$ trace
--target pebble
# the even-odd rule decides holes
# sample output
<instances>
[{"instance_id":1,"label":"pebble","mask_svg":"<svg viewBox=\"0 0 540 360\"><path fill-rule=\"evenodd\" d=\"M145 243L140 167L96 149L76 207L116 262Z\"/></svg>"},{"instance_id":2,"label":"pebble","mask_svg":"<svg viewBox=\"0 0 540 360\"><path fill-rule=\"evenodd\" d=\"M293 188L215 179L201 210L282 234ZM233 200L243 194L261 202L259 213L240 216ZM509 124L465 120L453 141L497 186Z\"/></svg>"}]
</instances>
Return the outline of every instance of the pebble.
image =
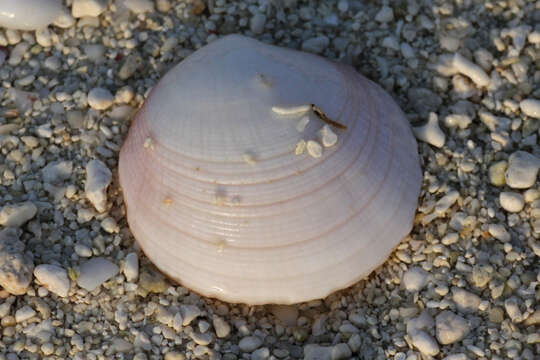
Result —
<instances>
[{"instance_id":1,"label":"pebble","mask_svg":"<svg viewBox=\"0 0 540 360\"><path fill-rule=\"evenodd\" d=\"M257 13L251 18L250 23L250 27L251 31L255 34L261 34L264 30L265 25L266 21L266 16L261 13Z\"/></svg>"},{"instance_id":2,"label":"pebble","mask_svg":"<svg viewBox=\"0 0 540 360\"><path fill-rule=\"evenodd\" d=\"M34 316L36 315L36 311L34 309L27 305L26 305L18 309L15 313L15 322L20 323L30 319Z\"/></svg>"},{"instance_id":3,"label":"pebble","mask_svg":"<svg viewBox=\"0 0 540 360\"><path fill-rule=\"evenodd\" d=\"M213 324L216 334L217 338L223 338L227 337L230 333L231 331L231 327L223 318L216 316L213 319Z\"/></svg>"},{"instance_id":4,"label":"pebble","mask_svg":"<svg viewBox=\"0 0 540 360\"><path fill-rule=\"evenodd\" d=\"M504 226L505 225L497 224L489 224L488 229L489 234L491 235L498 240L502 242L506 242L510 241L511 237L510 233L508 232Z\"/></svg>"},{"instance_id":5,"label":"pebble","mask_svg":"<svg viewBox=\"0 0 540 360\"><path fill-rule=\"evenodd\" d=\"M102 257L97 257L89 260L82 264L77 279L77 284L88 291L92 291L98 287L104 282L118 274L119 270L117 266L108 260Z\"/></svg>"},{"instance_id":6,"label":"pebble","mask_svg":"<svg viewBox=\"0 0 540 360\"><path fill-rule=\"evenodd\" d=\"M76 245L75 243L74 249L75 253L80 257L87 258L91 257L93 254L92 249L84 244L78 243Z\"/></svg>"},{"instance_id":7,"label":"pebble","mask_svg":"<svg viewBox=\"0 0 540 360\"><path fill-rule=\"evenodd\" d=\"M100 14L104 12L108 5L108 0L73 0L72 7L72 15L74 18L91 17L96 17L100 15Z\"/></svg>"},{"instance_id":8,"label":"pebble","mask_svg":"<svg viewBox=\"0 0 540 360\"><path fill-rule=\"evenodd\" d=\"M263 360L268 359L270 355L270 351L268 348L264 347L256 350L251 354L251 360Z\"/></svg>"},{"instance_id":9,"label":"pebble","mask_svg":"<svg viewBox=\"0 0 540 360\"><path fill-rule=\"evenodd\" d=\"M453 295L452 299L457 306L459 310L466 312L473 312L477 310L480 305L481 301L480 297L475 294L460 288L456 287L452 289Z\"/></svg>"},{"instance_id":10,"label":"pebble","mask_svg":"<svg viewBox=\"0 0 540 360\"><path fill-rule=\"evenodd\" d=\"M202 314L201 310L196 306L194 305L182 305L180 308L183 320L182 325L186 326L190 325L193 320L194 320Z\"/></svg>"},{"instance_id":11,"label":"pebble","mask_svg":"<svg viewBox=\"0 0 540 360\"><path fill-rule=\"evenodd\" d=\"M519 105L522 112L526 115L533 118L540 119L540 100L536 99L525 99L521 101Z\"/></svg>"},{"instance_id":12,"label":"pebble","mask_svg":"<svg viewBox=\"0 0 540 360\"><path fill-rule=\"evenodd\" d=\"M294 305L272 305L270 308L271 313L278 319L287 327L293 327L297 325L297 321L299 313L298 307Z\"/></svg>"},{"instance_id":13,"label":"pebble","mask_svg":"<svg viewBox=\"0 0 540 360\"><path fill-rule=\"evenodd\" d=\"M42 170L43 180L48 183L54 184L65 180L70 178L72 173L73 165L73 161L54 161L46 165Z\"/></svg>"},{"instance_id":14,"label":"pebble","mask_svg":"<svg viewBox=\"0 0 540 360\"><path fill-rule=\"evenodd\" d=\"M505 210L509 212L520 212L523 208L525 203L524 198L521 194L514 192L501 192L499 196L499 200L501 207Z\"/></svg>"},{"instance_id":15,"label":"pebble","mask_svg":"<svg viewBox=\"0 0 540 360\"><path fill-rule=\"evenodd\" d=\"M101 221L101 228L106 232L110 234L114 233L118 233L120 229L115 219L111 217L107 217Z\"/></svg>"},{"instance_id":16,"label":"pebble","mask_svg":"<svg viewBox=\"0 0 540 360\"><path fill-rule=\"evenodd\" d=\"M154 5L152 1L148 0L124 0L124 3L127 8L131 11L136 14L139 14L147 12L153 12L154 10Z\"/></svg>"},{"instance_id":17,"label":"pebble","mask_svg":"<svg viewBox=\"0 0 540 360\"><path fill-rule=\"evenodd\" d=\"M0 225L7 227L19 227L31 219L36 215L37 211L37 207L31 202L27 201L27 202L3 206L0 210Z\"/></svg>"},{"instance_id":18,"label":"pebble","mask_svg":"<svg viewBox=\"0 0 540 360\"><path fill-rule=\"evenodd\" d=\"M504 186L506 183L506 179L505 175L508 165L507 161L504 160L493 163L489 168L488 171L488 175L490 183L495 186Z\"/></svg>"},{"instance_id":19,"label":"pebble","mask_svg":"<svg viewBox=\"0 0 540 360\"><path fill-rule=\"evenodd\" d=\"M126 255L123 266L123 273L125 276L127 281L130 282L134 282L137 280L139 273L139 264L138 257L136 253L133 252Z\"/></svg>"},{"instance_id":20,"label":"pebble","mask_svg":"<svg viewBox=\"0 0 540 360\"><path fill-rule=\"evenodd\" d=\"M238 346L242 352L252 352L260 347L263 343L263 342L259 337L255 336L247 336L242 338L238 344Z\"/></svg>"},{"instance_id":21,"label":"pebble","mask_svg":"<svg viewBox=\"0 0 540 360\"><path fill-rule=\"evenodd\" d=\"M108 108L112 105L114 101L114 97L109 90L102 88L93 88L88 94L87 98L88 104L90 107L96 110L104 110Z\"/></svg>"},{"instance_id":22,"label":"pebble","mask_svg":"<svg viewBox=\"0 0 540 360\"><path fill-rule=\"evenodd\" d=\"M375 16L375 20L378 22L383 23L391 22L394 18L394 16L393 9L387 6L383 6Z\"/></svg>"},{"instance_id":23,"label":"pebble","mask_svg":"<svg viewBox=\"0 0 540 360\"><path fill-rule=\"evenodd\" d=\"M490 82L490 78L481 67L480 67L460 54L459 53L455 53L452 64L456 71L470 78L477 86L482 87L487 86Z\"/></svg>"},{"instance_id":24,"label":"pebble","mask_svg":"<svg viewBox=\"0 0 540 360\"><path fill-rule=\"evenodd\" d=\"M512 297L510 298L505 300L504 305L507 314L512 321L512 322L517 323L522 321L523 317L519 307L519 301L516 297Z\"/></svg>"},{"instance_id":25,"label":"pebble","mask_svg":"<svg viewBox=\"0 0 540 360\"><path fill-rule=\"evenodd\" d=\"M429 116L428 122L424 125L416 127L413 127L413 132L416 138L420 140L436 147L441 148L445 143L445 135L439 126L438 117L435 113L431 112Z\"/></svg>"},{"instance_id":26,"label":"pebble","mask_svg":"<svg viewBox=\"0 0 540 360\"><path fill-rule=\"evenodd\" d=\"M454 343L462 340L468 333L470 329L467 321L462 317L450 311L442 311L436 318L436 336L439 343L443 345L453 344Z\"/></svg>"},{"instance_id":27,"label":"pebble","mask_svg":"<svg viewBox=\"0 0 540 360\"><path fill-rule=\"evenodd\" d=\"M434 356L438 354L440 350L439 346L433 337L424 331L421 330L411 335L411 341L414 346L424 355L430 356Z\"/></svg>"},{"instance_id":28,"label":"pebble","mask_svg":"<svg viewBox=\"0 0 540 360\"><path fill-rule=\"evenodd\" d=\"M512 188L525 189L533 186L536 181L537 175L540 168L540 159L530 153L523 151L516 151L510 155L507 170L505 175L506 179L506 184Z\"/></svg>"},{"instance_id":29,"label":"pebble","mask_svg":"<svg viewBox=\"0 0 540 360\"><path fill-rule=\"evenodd\" d=\"M20 295L25 294L32 280L32 271L34 267L32 260L24 252L25 247L24 243L20 241L16 230L12 228L7 228L0 231L0 285L8 292L15 295Z\"/></svg>"},{"instance_id":30,"label":"pebble","mask_svg":"<svg viewBox=\"0 0 540 360\"><path fill-rule=\"evenodd\" d=\"M330 42L329 38L325 36L319 36L317 37L311 38L304 41L303 40L302 46L302 50L305 51L316 53L320 53L327 48Z\"/></svg>"},{"instance_id":31,"label":"pebble","mask_svg":"<svg viewBox=\"0 0 540 360\"><path fill-rule=\"evenodd\" d=\"M34 275L39 283L46 287L50 291L61 297L67 297L70 287L70 281L67 274L67 271L63 268L57 265L47 264L42 264L37 266L34 270Z\"/></svg>"},{"instance_id":32,"label":"pebble","mask_svg":"<svg viewBox=\"0 0 540 360\"><path fill-rule=\"evenodd\" d=\"M455 354L451 354L443 358L443 360L467 360L469 359L466 354L462 353L457 353Z\"/></svg>"},{"instance_id":33,"label":"pebble","mask_svg":"<svg viewBox=\"0 0 540 360\"><path fill-rule=\"evenodd\" d=\"M429 275L426 271L419 267L413 267L408 270L404 273L402 282L406 290L410 292L419 292L427 284L429 279Z\"/></svg>"},{"instance_id":34,"label":"pebble","mask_svg":"<svg viewBox=\"0 0 540 360\"><path fill-rule=\"evenodd\" d=\"M107 195L106 191L112 179L112 173L102 161L98 160L90 160L86 166L86 176L85 193L87 198L93 205L98 212L103 212L106 210L107 200Z\"/></svg>"},{"instance_id":35,"label":"pebble","mask_svg":"<svg viewBox=\"0 0 540 360\"><path fill-rule=\"evenodd\" d=\"M309 344L304 346L304 360L332 360L332 347L323 346L316 344Z\"/></svg>"}]
</instances>

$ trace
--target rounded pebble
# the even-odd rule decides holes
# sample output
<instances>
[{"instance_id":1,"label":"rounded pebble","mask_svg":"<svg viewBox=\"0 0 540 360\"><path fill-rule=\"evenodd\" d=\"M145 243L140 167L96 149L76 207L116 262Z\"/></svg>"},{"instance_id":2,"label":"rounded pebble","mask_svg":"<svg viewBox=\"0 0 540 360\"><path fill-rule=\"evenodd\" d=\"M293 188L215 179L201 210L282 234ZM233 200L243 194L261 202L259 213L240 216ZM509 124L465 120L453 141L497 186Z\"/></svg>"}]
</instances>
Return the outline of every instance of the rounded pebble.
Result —
<instances>
[{"instance_id":1,"label":"rounded pebble","mask_svg":"<svg viewBox=\"0 0 540 360\"><path fill-rule=\"evenodd\" d=\"M109 90L102 88L93 88L88 94L87 101L91 108L98 110L104 110L108 108L112 105L114 101L114 97Z\"/></svg>"},{"instance_id":2,"label":"rounded pebble","mask_svg":"<svg viewBox=\"0 0 540 360\"><path fill-rule=\"evenodd\" d=\"M505 175L506 177L506 184L512 188L525 189L533 186L536 181L537 175L540 168L540 159L530 153L523 151L517 151L510 155L508 164L508 168Z\"/></svg>"},{"instance_id":3,"label":"rounded pebble","mask_svg":"<svg viewBox=\"0 0 540 360\"><path fill-rule=\"evenodd\" d=\"M501 192L499 196L500 205L504 209L509 212L520 212L523 208L525 203L524 198L521 194L514 192Z\"/></svg>"},{"instance_id":4,"label":"rounded pebble","mask_svg":"<svg viewBox=\"0 0 540 360\"><path fill-rule=\"evenodd\" d=\"M70 281L67 274L66 270L59 266L50 264L42 264L37 266L34 270L34 275L39 282L43 285L50 291L62 297L67 297L70 287Z\"/></svg>"}]
</instances>

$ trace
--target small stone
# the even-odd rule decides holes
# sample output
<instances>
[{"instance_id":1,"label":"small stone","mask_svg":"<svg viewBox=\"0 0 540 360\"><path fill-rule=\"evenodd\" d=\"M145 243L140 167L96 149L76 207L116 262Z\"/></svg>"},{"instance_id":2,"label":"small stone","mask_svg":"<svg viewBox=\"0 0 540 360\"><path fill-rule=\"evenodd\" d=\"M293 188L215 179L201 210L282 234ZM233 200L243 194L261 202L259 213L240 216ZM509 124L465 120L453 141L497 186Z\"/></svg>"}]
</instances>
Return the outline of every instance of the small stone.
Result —
<instances>
[{"instance_id":1,"label":"small stone","mask_svg":"<svg viewBox=\"0 0 540 360\"><path fill-rule=\"evenodd\" d=\"M429 275L426 271L419 267L413 267L403 274L403 284L406 290L410 292L417 292L421 290L427 284L429 279Z\"/></svg>"},{"instance_id":2,"label":"small stone","mask_svg":"<svg viewBox=\"0 0 540 360\"><path fill-rule=\"evenodd\" d=\"M107 217L101 221L101 228L108 233L112 234L113 233L118 233L120 229L115 219L111 217Z\"/></svg>"},{"instance_id":3,"label":"small stone","mask_svg":"<svg viewBox=\"0 0 540 360\"><path fill-rule=\"evenodd\" d=\"M179 352L173 351L169 351L171 352L167 352L164 356L164 360L183 360L185 359L185 355Z\"/></svg>"},{"instance_id":4,"label":"small stone","mask_svg":"<svg viewBox=\"0 0 540 360\"><path fill-rule=\"evenodd\" d=\"M376 15L375 18L376 21L381 23L385 23L390 22L394 19L393 9L387 6L383 6Z\"/></svg>"},{"instance_id":5,"label":"small stone","mask_svg":"<svg viewBox=\"0 0 540 360\"><path fill-rule=\"evenodd\" d=\"M43 353L43 354L47 356L51 355L54 351L54 345L51 343L46 343L42 345L41 346L41 350Z\"/></svg>"},{"instance_id":6,"label":"small stone","mask_svg":"<svg viewBox=\"0 0 540 360\"><path fill-rule=\"evenodd\" d=\"M502 308L498 307L494 307L490 309L488 319L489 317L489 321L496 323L501 323L504 319L504 312Z\"/></svg>"},{"instance_id":7,"label":"small stone","mask_svg":"<svg viewBox=\"0 0 540 360\"><path fill-rule=\"evenodd\" d=\"M268 359L270 355L270 351L268 348L264 347L256 350L251 354L251 360L264 360Z\"/></svg>"},{"instance_id":8,"label":"small stone","mask_svg":"<svg viewBox=\"0 0 540 360\"><path fill-rule=\"evenodd\" d=\"M105 11L108 5L108 0L73 0L72 7L72 15L74 18L89 17L98 17L101 13Z\"/></svg>"},{"instance_id":9,"label":"small stone","mask_svg":"<svg viewBox=\"0 0 540 360\"><path fill-rule=\"evenodd\" d=\"M99 212L103 212L106 210L107 198L106 190L112 179L112 173L102 161L98 160L91 160L86 166L86 177L85 192L88 199Z\"/></svg>"},{"instance_id":10,"label":"small stone","mask_svg":"<svg viewBox=\"0 0 540 360\"><path fill-rule=\"evenodd\" d=\"M530 153L522 151L515 151L509 158L508 168L506 172L506 184L512 188L524 189L533 186L536 181L537 175L540 168L540 159Z\"/></svg>"},{"instance_id":11,"label":"small stone","mask_svg":"<svg viewBox=\"0 0 540 360\"><path fill-rule=\"evenodd\" d=\"M241 351L250 353L257 349L258 348L263 344L263 342L259 337L253 336L246 336L241 339L238 345Z\"/></svg>"},{"instance_id":12,"label":"small stone","mask_svg":"<svg viewBox=\"0 0 540 360\"><path fill-rule=\"evenodd\" d=\"M186 326L190 325L193 320L194 320L202 314L201 310L196 306L194 305L181 305L181 307L180 308L183 320L182 325Z\"/></svg>"},{"instance_id":13,"label":"small stone","mask_svg":"<svg viewBox=\"0 0 540 360\"><path fill-rule=\"evenodd\" d=\"M440 129L437 115L432 112L429 115L429 120L425 125L413 128L413 132L417 139L428 143L436 147L441 148L445 143L445 136L444 132Z\"/></svg>"},{"instance_id":14,"label":"small stone","mask_svg":"<svg viewBox=\"0 0 540 360\"><path fill-rule=\"evenodd\" d=\"M153 12L154 10L154 5L152 1L148 0L124 0L124 3L127 8L131 11L136 14L139 14L147 12Z\"/></svg>"},{"instance_id":15,"label":"small stone","mask_svg":"<svg viewBox=\"0 0 540 360\"><path fill-rule=\"evenodd\" d=\"M302 46L302 50L305 51L316 53L320 53L324 51L328 46L330 42L329 38L325 36L320 36L312 38L303 41Z\"/></svg>"},{"instance_id":16,"label":"small stone","mask_svg":"<svg viewBox=\"0 0 540 360\"><path fill-rule=\"evenodd\" d=\"M168 289L169 285L161 274L155 271L147 269L145 269L140 273L139 280L139 286L147 292L156 293L160 293L164 292Z\"/></svg>"},{"instance_id":17,"label":"small stone","mask_svg":"<svg viewBox=\"0 0 540 360\"><path fill-rule=\"evenodd\" d=\"M443 358L443 360L467 360L469 359L466 354L462 353L457 353L455 354L451 354Z\"/></svg>"},{"instance_id":18,"label":"small stone","mask_svg":"<svg viewBox=\"0 0 540 360\"><path fill-rule=\"evenodd\" d=\"M316 344L309 344L304 346L304 360L332 360L332 347L327 347Z\"/></svg>"},{"instance_id":19,"label":"small stone","mask_svg":"<svg viewBox=\"0 0 540 360\"><path fill-rule=\"evenodd\" d=\"M489 224L488 229L489 234L498 240L503 242L507 242L511 240L511 236L510 234L502 224Z\"/></svg>"},{"instance_id":20,"label":"small stone","mask_svg":"<svg viewBox=\"0 0 540 360\"><path fill-rule=\"evenodd\" d=\"M74 247L75 252L79 257L88 258L92 256L93 254L92 249L89 247L83 244L79 243L76 243Z\"/></svg>"},{"instance_id":21,"label":"small stone","mask_svg":"<svg viewBox=\"0 0 540 360\"><path fill-rule=\"evenodd\" d=\"M452 289L453 295L452 299L456 304L461 311L470 312L477 311L482 299L473 293L467 291L456 287Z\"/></svg>"},{"instance_id":22,"label":"small stone","mask_svg":"<svg viewBox=\"0 0 540 360\"><path fill-rule=\"evenodd\" d=\"M30 201L20 203L11 205L6 205L0 209L0 225L7 227L19 227L31 219L36 215L37 211L37 207Z\"/></svg>"},{"instance_id":23,"label":"small stone","mask_svg":"<svg viewBox=\"0 0 540 360\"><path fill-rule=\"evenodd\" d=\"M413 345L423 354L429 356L436 356L439 352L439 347L437 343L433 337L424 331L421 330L411 335L411 340Z\"/></svg>"},{"instance_id":24,"label":"small stone","mask_svg":"<svg viewBox=\"0 0 540 360\"><path fill-rule=\"evenodd\" d=\"M129 55L125 60L119 70L118 75L120 79L125 80L129 79L133 74L135 74L138 69L139 69L143 62L140 56L136 55Z\"/></svg>"},{"instance_id":25,"label":"small stone","mask_svg":"<svg viewBox=\"0 0 540 360\"><path fill-rule=\"evenodd\" d=\"M540 119L540 100L536 99L525 99L520 102L520 108L523 113L524 114L528 116L533 118Z\"/></svg>"},{"instance_id":26,"label":"small stone","mask_svg":"<svg viewBox=\"0 0 540 360\"><path fill-rule=\"evenodd\" d=\"M46 287L50 291L62 297L67 297L70 287L70 281L67 275L67 271L61 267L56 265L48 264L42 264L37 266L34 270L34 275L39 283Z\"/></svg>"},{"instance_id":27,"label":"small stone","mask_svg":"<svg viewBox=\"0 0 540 360\"><path fill-rule=\"evenodd\" d=\"M137 280L139 273L139 263L138 258L136 253L129 253L125 258L124 264L123 265L123 269L122 269L127 281L129 282L133 282Z\"/></svg>"},{"instance_id":28,"label":"small stone","mask_svg":"<svg viewBox=\"0 0 540 360\"><path fill-rule=\"evenodd\" d=\"M423 117L428 117L431 112L436 112L442 103L441 97L432 91L426 88L409 88L407 91L407 96L414 110L418 113Z\"/></svg>"},{"instance_id":29,"label":"small stone","mask_svg":"<svg viewBox=\"0 0 540 360\"><path fill-rule=\"evenodd\" d=\"M114 97L109 90L102 88L93 88L88 94L87 100L89 105L92 109L99 110L104 110L108 108L112 105L114 101Z\"/></svg>"},{"instance_id":30,"label":"small stone","mask_svg":"<svg viewBox=\"0 0 540 360\"><path fill-rule=\"evenodd\" d=\"M105 258L97 257L87 261L81 265L79 274L77 280L77 284L88 291L92 291L98 287L104 282L118 274L119 270L117 266Z\"/></svg>"},{"instance_id":31,"label":"small stone","mask_svg":"<svg viewBox=\"0 0 540 360\"><path fill-rule=\"evenodd\" d=\"M503 186L506 184L506 180L505 175L508 165L508 163L504 160L495 163L490 166L488 170L488 176L491 184L495 186Z\"/></svg>"},{"instance_id":32,"label":"small stone","mask_svg":"<svg viewBox=\"0 0 540 360\"><path fill-rule=\"evenodd\" d=\"M21 295L26 293L27 289L31 282L32 278L32 272L34 265L31 258L27 256L24 252L25 245L19 238L15 229L11 228L6 228L0 232L0 286L9 293L16 295Z\"/></svg>"},{"instance_id":33,"label":"small stone","mask_svg":"<svg viewBox=\"0 0 540 360\"><path fill-rule=\"evenodd\" d=\"M488 284L492 277L493 269L491 266L487 265L478 265L473 267L472 275L472 281L476 287L481 288L483 288Z\"/></svg>"},{"instance_id":34,"label":"small stone","mask_svg":"<svg viewBox=\"0 0 540 360\"><path fill-rule=\"evenodd\" d=\"M51 162L46 165L42 170L43 180L47 183L54 184L65 180L70 178L72 173L73 166L73 162L69 161L54 161L56 162Z\"/></svg>"},{"instance_id":35,"label":"small stone","mask_svg":"<svg viewBox=\"0 0 540 360\"><path fill-rule=\"evenodd\" d=\"M292 327L296 326L299 313L298 307L294 305L271 305L270 310L273 315L283 323L286 327Z\"/></svg>"},{"instance_id":36,"label":"small stone","mask_svg":"<svg viewBox=\"0 0 540 360\"><path fill-rule=\"evenodd\" d=\"M465 319L458 315L457 315L450 311L444 311L436 316L436 333L437 339L439 343L445 345L454 343L462 340L468 333L470 329L468 323Z\"/></svg>"},{"instance_id":37,"label":"small stone","mask_svg":"<svg viewBox=\"0 0 540 360\"><path fill-rule=\"evenodd\" d=\"M231 329L230 325L222 318L217 316L215 316L213 320L213 324L216 334L217 338L223 338L227 337L230 333Z\"/></svg>"},{"instance_id":38,"label":"small stone","mask_svg":"<svg viewBox=\"0 0 540 360\"><path fill-rule=\"evenodd\" d=\"M250 23L250 27L251 31L255 34L260 34L264 31L264 27L266 22L266 16L261 13L257 13L251 18Z\"/></svg>"},{"instance_id":39,"label":"small stone","mask_svg":"<svg viewBox=\"0 0 540 360\"><path fill-rule=\"evenodd\" d=\"M514 192L501 192L499 196L500 205L504 209L509 212L519 212L523 209L525 202L523 197L521 194Z\"/></svg>"},{"instance_id":40,"label":"small stone","mask_svg":"<svg viewBox=\"0 0 540 360\"><path fill-rule=\"evenodd\" d=\"M512 297L510 298L505 300L504 304L506 312L512 321L512 322L517 323L522 321L523 317L519 307L519 302L517 298L516 297Z\"/></svg>"},{"instance_id":41,"label":"small stone","mask_svg":"<svg viewBox=\"0 0 540 360\"><path fill-rule=\"evenodd\" d=\"M346 343L338 343L332 347L331 354L331 358L332 360L336 360L349 359L352 355L351 349L350 349Z\"/></svg>"},{"instance_id":42,"label":"small stone","mask_svg":"<svg viewBox=\"0 0 540 360\"><path fill-rule=\"evenodd\" d=\"M170 0L156 0L156 7L158 11L164 13L168 12L171 8L172 6Z\"/></svg>"},{"instance_id":43,"label":"small stone","mask_svg":"<svg viewBox=\"0 0 540 360\"><path fill-rule=\"evenodd\" d=\"M30 319L31 318L35 315L36 315L36 311L34 309L27 305L26 305L16 311L15 314L15 321L18 323L23 322Z\"/></svg>"},{"instance_id":44,"label":"small stone","mask_svg":"<svg viewBox=\"0 0 540 360\"><path fill-rule=\"evenodd\" d=\"M421 330L429 330L435 325L434 321L432 317L428 311L423 311L418 317L408 320L406 326L407 334L411 335Z\"/></svg>"}]
</instances>

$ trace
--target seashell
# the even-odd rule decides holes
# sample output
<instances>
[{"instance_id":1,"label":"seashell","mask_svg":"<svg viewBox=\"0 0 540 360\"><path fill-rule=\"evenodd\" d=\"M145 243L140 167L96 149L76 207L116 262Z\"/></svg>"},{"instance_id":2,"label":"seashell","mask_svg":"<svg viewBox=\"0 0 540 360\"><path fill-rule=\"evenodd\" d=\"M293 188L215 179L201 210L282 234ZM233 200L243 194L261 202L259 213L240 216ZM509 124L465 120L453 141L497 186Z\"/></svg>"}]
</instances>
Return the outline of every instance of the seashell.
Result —
<instances>
[{"instance_id":1,"label":"seashell","mask_svg":"<svg viewBox=\"0 0 540 360\"><path fill-rule=\"evenodd\" d=\"M135 118L120 154L119 175L127 209L128 223L140 247L161 271L199 293L229 302L290 304L324 297L363 278L384 261L392 250L411 229L421 183L421 175L416 143L407 120L395 102L378 86L355 72L353 68L314 55L268 45L237 35L230 35L203 47L168 72L154 88ZM297 147L301 142L311 144L311 150L298 152ZM309 115L310 121L299 132L297 123ZM338 139L329 141L325 134L335 134ZM322 147L321 130L326 139Z\"/></svg>"},{"instance_id":2,"label":"seashell","mask_svg":"<svg viewBox=\"0 0 540 360\"><path fill-rule=\"evenodd\" d=\"M35 30L44 28L56 20L63 12L62 4L61 0L0 0L0 26L11 29L30 30Z\"/></svg>"}]
</instances>

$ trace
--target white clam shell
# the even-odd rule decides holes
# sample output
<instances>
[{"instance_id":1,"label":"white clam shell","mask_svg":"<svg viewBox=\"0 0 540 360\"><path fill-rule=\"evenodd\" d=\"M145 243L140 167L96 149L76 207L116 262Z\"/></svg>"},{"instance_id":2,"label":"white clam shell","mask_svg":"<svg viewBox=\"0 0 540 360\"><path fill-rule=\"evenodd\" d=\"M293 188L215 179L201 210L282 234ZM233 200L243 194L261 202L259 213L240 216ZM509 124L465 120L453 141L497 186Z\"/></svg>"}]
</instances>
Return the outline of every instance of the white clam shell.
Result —
<instances>
[{"instance_id":1,"label":"white clam shell","mask_svg":"<svg viewBox=\"0 0 540 360\"><path fill-rule=\"evenodd\" d=\"M167 73L154 89L135 119L120 155L119 174L127 208L129 225L140 246L158 268L184 285L205 295L232 302L289 304L323 297L334 291L348 286L364 277L385 260L391 251L411 229L421 182L421 175L416 144L407 120L388 94L348 66L336 64L318 56L267 45L238 35L231 35L203 47ZM305 153L297 156L295 149L301 140L317 140L318 132L325 123L314 115L303 132L295 129L305 110L284 114L276 113L275 108L301 108L306 104L316 104L329 118L346 126L346 130L333 128L338 137L336 145L322 149L322 157L314 158ZM244 161L247 153L254 163Z\"/></svg>"},{"instance_id":2,"label":"white clam shell","mask_svg":"<svg viewBox=\"0 0 540 360\"><path fill-rule=\"evenodd\" d=\"M56 20L62 13L62 4L61 0L0 0L0 26L11 29L30 30L35 30L44 28Z\"/></svg>"}]
</instances>

